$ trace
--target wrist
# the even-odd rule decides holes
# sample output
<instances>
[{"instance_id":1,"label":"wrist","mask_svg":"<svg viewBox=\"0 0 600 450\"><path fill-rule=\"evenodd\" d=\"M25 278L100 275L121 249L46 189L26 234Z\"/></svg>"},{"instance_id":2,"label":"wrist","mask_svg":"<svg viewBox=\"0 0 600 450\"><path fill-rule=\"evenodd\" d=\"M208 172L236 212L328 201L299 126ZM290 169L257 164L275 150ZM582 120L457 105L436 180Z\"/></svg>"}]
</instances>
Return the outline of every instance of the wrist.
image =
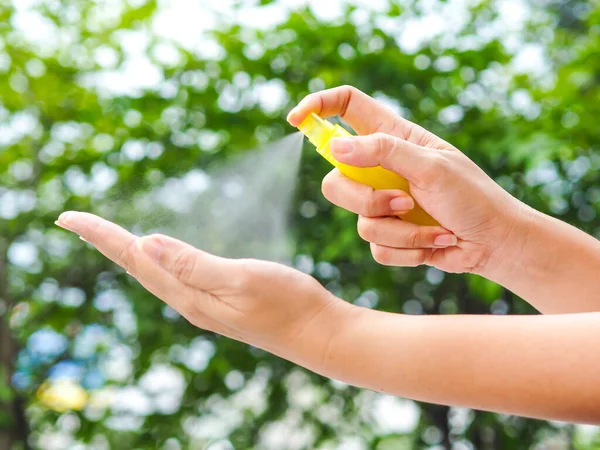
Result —
<instances>
[{"instance_id":1,"label":"wrist","mask_svg":"<svg viewBox=\"0 0 600 450\"><path fill-rule=\"evenodd\" d=\"M289 339L282 342L287 342L279 352L281 356L324 376L331 376L331 361L339 356L337 351L341 348L336 344L341 336L345 336L347 330L351 325L354 316L362 309L343 300L324 290L324 304L317 312L302 320L298 327L298 331Z\"/></svg>"},{"instance_id":2,"label":"wrist","mask_svg":"<svg viewBox=\"0 0 600 450\"><path fill-rule=\"evenodd\" d=\"M540 228L540 221L543 219L542 214L522 202L518 201L516 212L507 224L505 232L491 250L485 264L480 267L475 273L493 281L500 282L502 285L502 280L510 279L512 275L522 270L523 261L527 260L527 256L537 232Z\"/></svg>"},{"instance_id":3,"label":"wrist","mask_svg":"<svg viewBox=\"0 0 600 450\"><path fill-rule=\"evenodd\" d=\"M524 207L503 249L490 262L479 274L505 287L537 308L541 312L547 314L599 311L598 285L594 278L600 269L600 241L578 229L566 223L528 207Z\"/></svg>"},{"instance_id":4,"label":"wrist","mask_svg":"<svg viewBox=\"0 0 600 450\"><path fill-rule=\"evenodd\" d=\"M327 339L327 344L320 356L319 373L330 378L346 383L364 387L370 386L369 377L365 375L369 370L365 367L366 355L375 356L380 345L388 345L388 340L383 341L376 338L384 317L389 318L391 314L353 305L343 301L344 305L341 321L339 319L333 327L330 323ZM395 319L402 316L394 314Z\"/></svg>"}]
</instances>

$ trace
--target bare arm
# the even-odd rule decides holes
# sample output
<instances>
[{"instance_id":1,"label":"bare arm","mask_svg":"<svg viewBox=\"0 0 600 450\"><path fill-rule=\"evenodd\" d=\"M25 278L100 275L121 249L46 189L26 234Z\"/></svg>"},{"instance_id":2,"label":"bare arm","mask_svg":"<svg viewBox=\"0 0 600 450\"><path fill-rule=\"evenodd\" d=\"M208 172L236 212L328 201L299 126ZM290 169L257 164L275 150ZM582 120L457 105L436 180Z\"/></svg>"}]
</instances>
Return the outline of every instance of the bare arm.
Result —
<instances>
[{"instance_id":1,"label":"bare arm","mask_svg":"<svg viewBox=\"0 0 600 450\"><path fill-rule=\"evenodd\" d=\"M138 279L142 285L175 309L196 326L257 346L324 375L362 387L423 401L463 406L540 418L600 424L600 313L536 316L408 316L380 312L357 307L333 296L308 275L277 264L251 260L229 260L208 254L174 239L158 235L138 238L116 225L89 214L70 212L60 216L59 225L78 234Z\"/></svg>"},{"instance_id":2,"label":"bare arm","mask_svg":"<svg viewBox=\"0 0 600 450\"><path fill-rule=\"evenodd\" d=\"M356 311L342 333L336 336L326 358L325 374L341 381L378 391L426 402L467 407L529 417L596 424L600 423L600 313L539 316L406 316L368 310Z\"/></svg>"},{"instance_id":3,"label":"bare arm","mask_svg":"<svg viewBox=\"0 0 600 450\"><path fill-rule=\"evenodd\" d=\"M531 303L544 313L585 312L600 311L600 241L572 226L530 208L524 207L521 216L517 222L504 252L500 254L498 259L483 269L480 274L506 287Z\"/></svg>"}]
</instances>

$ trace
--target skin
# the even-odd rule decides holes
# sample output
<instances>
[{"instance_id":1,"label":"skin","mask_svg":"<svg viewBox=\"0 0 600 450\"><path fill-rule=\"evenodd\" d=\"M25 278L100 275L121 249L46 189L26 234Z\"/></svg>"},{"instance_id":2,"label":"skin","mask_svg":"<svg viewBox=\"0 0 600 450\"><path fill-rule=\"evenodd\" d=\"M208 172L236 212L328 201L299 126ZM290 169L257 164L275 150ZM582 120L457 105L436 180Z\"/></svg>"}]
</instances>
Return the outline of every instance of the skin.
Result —
<instances>
[{"instance_id":1,"label":"skin","mask_svg":"<svg viewBox=\"0 0 600 450\"><path fill-rule=\"evenodd\" d=\"M370 243L374 258L382 264L396 266L432 265L444 271L475 273L497 282L519 295L543 313L600 312L600 283L596 275L600 267L600 241L565 223L538 212L517 200L499 186L465 155L451 145L417 125L397 116L385 107L355 88L344 86L307 96L289 115L287 121L296 126L313 110L323 116L339 115L362 136L332 140L331 149L336 159L347 164L366 167L380 165L401 175L409 181L411 193L415 200L445 228L417 226L393 217L383 217L380 211L385 210L384 199L370 188L346 178L336 168L323 180L323 193L332 203L359 214L358 234ZM456 244L434 249L433 241L448 229L457 239Z\"/></svg>"},{"instance_id":2,"label":"skin","mask_svg":"<svg viewBox=\"0 0 600 450\"><path fill-rule=\"evenodd\" d=\"M415 202L401 191L377 192L355 183L334 170L323 182L323 193L334 203L359 214L359 234L370 243L374 258L383 264L405 266L429 264L451 272L474 272L507 286L549 316L409 316L380 312L354 306L332 295L310 276L278 264L253 260L230 260L211 255L172 238L160 235L138 237L110 222L90 214L69 211L60 215L57 225L74 232L125 269L147 289L182 314L191 324L262 348L323 375L365 388L423 401L476 408L531 417L600 424L600 331L600 283L594 275L600 270L600 249L597 240L563 223L533 211L506 193L460 151L418 126L398 117L355 88L342 87L309 95L289 114L288 121L295 126L312 110L324 117L338 114L362 136L337 141L332 146L337 160L359 166L384 166L409 180L413 198L441 223L442 227L422 227L384 216L411 208Z\"/></svg>"}]
</instances>

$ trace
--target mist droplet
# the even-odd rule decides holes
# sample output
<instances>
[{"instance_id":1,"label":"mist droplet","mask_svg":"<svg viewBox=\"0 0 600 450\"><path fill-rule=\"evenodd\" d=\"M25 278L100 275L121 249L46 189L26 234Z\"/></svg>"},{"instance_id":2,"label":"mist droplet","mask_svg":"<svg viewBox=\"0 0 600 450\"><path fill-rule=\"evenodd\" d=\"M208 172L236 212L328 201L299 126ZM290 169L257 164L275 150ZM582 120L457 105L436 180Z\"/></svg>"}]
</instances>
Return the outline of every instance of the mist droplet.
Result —
<instances>
[{"instance_id":1,"label":"mist droplet","mask_svg":"<svg viewBox=\"0 0 600 450\"><path fill-rule=\"evenodd\" d=\"M302 134L298 132L277 141L246 152L226 163L207 168L196 168L179 178L167 178L160 186L124 199L121 194L118 200L102 209L111 213L109 218L130 229L136 228L145 232L158 232L172 236L211 253L230 258L255 258L290 264L294 249L289 223L293 196L296 188L303 140ZM315 211L308 211L310 216Z\"/></svg>"}]
</instances>

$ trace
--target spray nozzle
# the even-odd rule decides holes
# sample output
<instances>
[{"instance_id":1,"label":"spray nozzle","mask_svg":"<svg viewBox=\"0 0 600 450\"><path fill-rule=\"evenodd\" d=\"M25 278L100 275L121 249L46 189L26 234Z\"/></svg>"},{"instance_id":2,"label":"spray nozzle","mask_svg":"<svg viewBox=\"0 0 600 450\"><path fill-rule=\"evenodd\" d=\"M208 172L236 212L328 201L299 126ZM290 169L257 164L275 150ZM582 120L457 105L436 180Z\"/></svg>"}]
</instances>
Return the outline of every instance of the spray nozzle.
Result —
<instances>
[{"instance_id":1,"label":"spray nozzle","mask_svg":"<svg viewBox=\"0 0 600 450\"><path fill-rule=\"evenodd\" d=\"M379 190L401 190L410 194L410 187L408 181L399 175L380 166L372 167L358 167L341 163L334 158L330 149L330 140L334 137L340 138L351 137L351 133L339 125L335 125L311 112L298 127L298 128L316 148L317 152L347 177L357 182ZM420 225L438 225L440 224L417 204L411 211L401 216L403 220Z\"/></svg>"},{"instance_id":2,"label":"spray nozzle","mask_svg":"<svg viewBox=\"0 0 600 450\"><path fill-rule=\"evenodd\" d=\"M319 147L330 138L336 126L326 120L321 118L316 113L310 113L304 120L298 127L298 128L308 139L315 146Z\"/></svg>"}]
</instances>

